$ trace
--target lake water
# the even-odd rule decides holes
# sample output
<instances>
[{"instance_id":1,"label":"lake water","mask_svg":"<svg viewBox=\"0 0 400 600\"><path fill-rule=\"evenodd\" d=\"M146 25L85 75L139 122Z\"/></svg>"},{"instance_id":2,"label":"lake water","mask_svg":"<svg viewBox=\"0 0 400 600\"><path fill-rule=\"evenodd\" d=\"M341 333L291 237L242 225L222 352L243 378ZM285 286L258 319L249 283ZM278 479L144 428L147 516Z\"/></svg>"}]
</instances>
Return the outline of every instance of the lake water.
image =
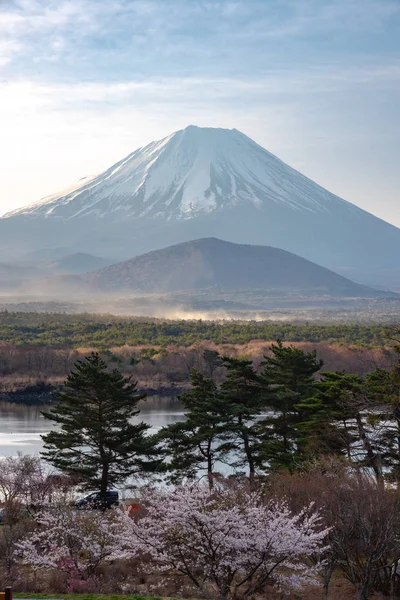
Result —
<instances>
[{"instance_id":1,"label":"lake water","mask_svg":"<svg viewBox=\"0 0 400 600\"><path fill-rule=\"evenodd\" d=\"M52 423L41 415L41 411L48 407L29 406L18 404L0 403L0 456L11 456L19 452L26 454L38 454L43 448L41 436L52 429ZM150 425L152 433L168 424L183 420L184 412L178 400L174 398L152 396L140 405L141 411L139 417L134 421L144 421Z\"/></svg>"}]
</instances>

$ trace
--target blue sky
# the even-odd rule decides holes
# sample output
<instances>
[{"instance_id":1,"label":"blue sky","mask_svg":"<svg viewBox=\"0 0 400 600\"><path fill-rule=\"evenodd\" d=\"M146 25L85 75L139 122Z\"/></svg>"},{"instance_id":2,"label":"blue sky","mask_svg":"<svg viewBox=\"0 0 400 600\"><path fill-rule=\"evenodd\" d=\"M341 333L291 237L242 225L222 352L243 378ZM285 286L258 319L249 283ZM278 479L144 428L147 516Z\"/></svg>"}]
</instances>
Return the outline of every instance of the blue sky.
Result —
<instances>
[{"instance_id":1,"label":"blue sky","mask_svg":"<svg viewBox=\"0 0 400 600\"><path fill-rule=\"evenodd\" d=\"M16 1L0 0L0 214L66 187L83 176L104 169L139 146L191 124L238 128L270 151L333 192L400 227L400 0L22 0Z\"/></svg>"}]
</instances>

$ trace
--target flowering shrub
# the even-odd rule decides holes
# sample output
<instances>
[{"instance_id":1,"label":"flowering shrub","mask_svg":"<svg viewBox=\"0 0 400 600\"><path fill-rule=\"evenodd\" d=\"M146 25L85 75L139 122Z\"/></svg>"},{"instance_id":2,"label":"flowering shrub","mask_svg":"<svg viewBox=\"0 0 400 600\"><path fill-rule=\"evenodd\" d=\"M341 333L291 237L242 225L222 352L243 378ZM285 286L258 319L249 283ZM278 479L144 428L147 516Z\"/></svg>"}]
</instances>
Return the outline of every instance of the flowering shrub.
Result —
<instances>
[{"instance_id":1,"label":"flowering shrub","mask_svg":"<svg viewBox=\"0 0 400 600\"><path fill-rule=\"evenodd\" d=\"M282 589L299 588L303 583L312 581L316 573L315 558L325 550L324 543L328 530L322 528L320 518L312 505L296 514L292 513L285 502L265 501L259 493L215 488L211 494L206 486L182 486L174 490L149 490L144 493L141 515L131 511L111 511L107 513L83 513L72 510L55 510L42 513L37 519L37 528L31 536L18 545L18 552L23 562L32 566L35 570L48 569L58 570L68 575L67 587L71 590L84 590L98 575L98 566L107 561L129 558L139 559L142 572L161 574L165 577L178 575L198 588L203 595L208 594L212 588L225 600L233 596L249 596L262 591L266 585L275 585ZM313 555L314 567L308 558Z\"/></svg>"},{"instance_id":2,"label":"flowering shrub","mask_svg":"<svg viewBox=\"0 0 400 600\"><path fill-rule=\"evenodd\" d=\"M147 515L137 520L121 515L125 522L123 546L126 555L136 556L141 553L150 557L145 563L145 567L173 575L179 573L188 577L194 585L204 593L210 583L216 588L223 599L240 594L248 596L260 591L268 584L274 584L281 588L300 587L304 582L313 580L316 570L307 559L310 555L318 555L324 550L323 543L328 531L322 528L319 515L310 506L297 514L292 514L285 502L264 504L260 494L218 490L211 493L203 486L180 487L174 491L152 490L144 500Z\"/></svg>"},{"instance_id":3,"label":"flowering shrub","mask_svg":"<svg viewBox=\"0 0 400 600\"><path fill-rule=\"evenodd\" d=\"M84 581L93 576L97 567L116 553L120 546L120 540L121 534L119 521L102 513L95 513L87 514L68 509L47 510L36 517L38 527L31 535L18 545L17 550L23 563L30 565L34 570L53 569L67 573L70 582Z\"/></svg>"}]
</instances>

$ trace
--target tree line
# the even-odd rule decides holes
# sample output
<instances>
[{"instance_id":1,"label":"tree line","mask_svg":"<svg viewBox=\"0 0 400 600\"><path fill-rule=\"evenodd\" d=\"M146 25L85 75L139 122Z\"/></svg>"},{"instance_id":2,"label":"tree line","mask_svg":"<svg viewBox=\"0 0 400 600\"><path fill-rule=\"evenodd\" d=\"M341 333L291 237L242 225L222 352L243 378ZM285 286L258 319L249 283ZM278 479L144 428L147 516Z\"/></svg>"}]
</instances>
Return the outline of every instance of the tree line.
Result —
<instances>
[{"instance_id":1,"label":"tree line","mask_svg":"<svg viewBox=\"0 0 400 600\"><path fill-rule=\"evenodd\" d=\"M324 598L328 598L333 576L349 581L360 600L366 600L377 591L390 599L400 597L400 346L395 343L396 361L390 369L377 369L364 376L325 371L315 351L308 352L276 341L257 369L246 358L222 356L212 349L204 349L205 372L191 371L192 389L180 396L186 418L151 434L148 425L140 421L139 403L145 399L135 382L107 364L96 352L77 362L65 382L56 406L43 415L58 426L44 437L43 458L64 474L48 477L39 460L26 457L1 461L0 490L8 508L0 533L7 581L20 582L31 573L39 589L53 589L48 577L63 576L58 589L76 591L136 589L139 584L164 596L204 597L225 600L263 595L277 598L283 587L300 594L301 585L318 581ZM130 479L135 488L136 502L125 511L78 514L65 500L76 486L101 489L101 493ZM175 486L137 487L138 478L146 476L151 483L170 481ZM43 509L36 513L37 502Z\"/></svg>"},{"instance_id":2,"label":"tree line","mask_svg":"<svg viewBox=\"0 0 400 600\"><path fill-rule=\"evenodd\" d=\"M57 348L67 348L92 347L102 350L115 346L152 344L159 346L177 345L188 346L204 341L212 341L216 344L244 344L254 340L273 340L278 338L287 342L318 342L376 346L384 346L388 328L382 325L336 324L324 325L242 321L173 320L139 317L117 317L109 315L30 313L0 311L0 339L5 342L23 346L45 346Z\"/></svg>"},{"instance_id":3,"label":"tree line","mask_svg":"<svg viewBox=\"0 0 400 600\"><path fill-rule=\"evenodd\" d=\"M256 371L250 360L238 357L225 357L210 349L204 350L203 358L208 368L208 376L194 369L191 374L191 390L178 396L185 410L185 420L169 425L151 436L145 423L131 423L139 414L138 403L146 397L138 392L137 384L116 369L111 370L97 352L76 363L75 368L69 376L54 408L43 415L59 426L43 437L45 445L44 457L57 468L81 478L88 485L97 487L103 491L136 474L150 473L175 483L197 478L205 473L211 489L221 469L235 476L247 477L252 485L257 479L282 469L293 472L321 456L338 456L352 465L369 470L381 485L385 480L397 483L400 479L400 351L396 348L398 359L391 369L377 369L363 376L339 372L324 372L322 363L315 351L307 352L277 341ZM225 371L222 383L215 382L215 372L221 368Z\"/></svg>"},{"instance_id":4,"label":"tree line","mask_svg":"<svg viewBox=\"0 0 400 600\"><path fill-rule=\"evenodd\" d=\"M173 480L181 481L185 477L193 477L201 470L205 470L211 487L216 465L226 463L236 472L243 470L251 482L258 476L284 469L293 472L318 457L335 455L344 459L351 465L361 466L373 473L378 483L388 480L397 484L400 478L400 358L391 370L377 369L363 376L339 372L322 372L323 364L314 351L308 352L278 342L271 347L271 356L265 356L258 373L249 360L223 357L212 351L207 352L210 365L222 363L226 372L225 381L218 387L212 378L193 370L191 379L193 390L180 396L184 408L186 420L166 427L157 435L169 459L167 467Z\"/></svg>"},{"instance_id":5,"label":"tree line","mask_svg":"<svg viewBox=\"0 0 400 600\"><path fill-rule=\"evenodd\" d=\"M139 388L175 395L179 389L188 388L191 370L195 369L208 376L208 367L203 357L205 349L219 351L222 355L251 358L257 370L264 354L269 354L270 342L255 341L242 345L227 344L220 346L207 342L203 342L190 346L171 346L165 347L143 346L124 346L102 351L101 356L112 366L116 366L124 375L131 376L138 381ZM0 401L30 404L43 404L52 402L64 379L73 368L76 361L88 354L89 349L82 348L78 350L37 346L19 346L2 342L0 346ZM394 352L388 347L371 348L323 344L315 344L302 342L295 345L307 351L315 348L320 358L324 360L324 370L329 371L344 370L360 375L379 366L389 368L394 358ZM218 383L222 381L225 369L221 366L215 370L214 378Z\"/></svg>"}]
</instances>

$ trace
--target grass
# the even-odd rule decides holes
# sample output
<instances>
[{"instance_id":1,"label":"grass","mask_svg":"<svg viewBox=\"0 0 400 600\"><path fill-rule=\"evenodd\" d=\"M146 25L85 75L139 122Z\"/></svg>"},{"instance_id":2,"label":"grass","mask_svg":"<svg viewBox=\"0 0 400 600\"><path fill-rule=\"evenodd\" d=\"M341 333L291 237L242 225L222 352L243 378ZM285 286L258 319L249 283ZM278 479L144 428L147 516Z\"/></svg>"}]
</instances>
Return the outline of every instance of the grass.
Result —
<instances>
[{"instance_id":1,"label":"grass","mask_svg":"<svg viewBox=\"0 0 400 600\"><path fill-rule=\"evenodd\" d=\"M99 594L60 594L56 593L52 594L40 594L19 592L13 594L13 598L32 598L40 600L54 599L61 600L162 600L162 598L137 595Z\"/></svg>"}]
</instances>

